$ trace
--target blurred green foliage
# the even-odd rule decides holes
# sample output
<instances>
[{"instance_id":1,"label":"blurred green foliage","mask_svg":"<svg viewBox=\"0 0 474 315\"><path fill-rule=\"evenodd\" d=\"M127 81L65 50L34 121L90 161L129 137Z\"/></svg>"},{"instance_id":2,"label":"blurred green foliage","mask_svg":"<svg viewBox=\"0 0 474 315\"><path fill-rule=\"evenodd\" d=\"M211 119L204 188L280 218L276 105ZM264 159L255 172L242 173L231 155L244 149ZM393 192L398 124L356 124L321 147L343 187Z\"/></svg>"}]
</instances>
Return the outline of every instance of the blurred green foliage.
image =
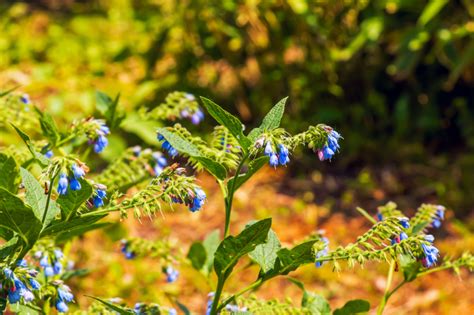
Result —
<instances>
[{"instance_id":1,"label":"blurred green foliage","mask_svg":"<svg viewBox=\"0 0 474 315\"><path fill-rule=\"evenodd\" d=\"M257 123L277 100L289 94L289 118L283 123L291 132L305 127L311 122L326 121L347 136L343 148L346 161L392 161L408 157L416 161L430 160L430 154L449 153L446 164L461 169L472 164L473 157L464 155L458 160L456 153L474 148L474 2L467 0L452 1L442 0L415 1L403 0L335 0L331 1L275 0L246 1L102 0L36 1L7 1L0 5L0 86L22 85L35 98L43 100L52 112L71 119L94 111L95 88L111 94L121 93L124 107L129 110L144 105L153 108L172 90L181 90L209 97L243 118L246 123ZM436 188L437 192L472 186L474 179L461 175Z\"/></svg>"}]
</instances>

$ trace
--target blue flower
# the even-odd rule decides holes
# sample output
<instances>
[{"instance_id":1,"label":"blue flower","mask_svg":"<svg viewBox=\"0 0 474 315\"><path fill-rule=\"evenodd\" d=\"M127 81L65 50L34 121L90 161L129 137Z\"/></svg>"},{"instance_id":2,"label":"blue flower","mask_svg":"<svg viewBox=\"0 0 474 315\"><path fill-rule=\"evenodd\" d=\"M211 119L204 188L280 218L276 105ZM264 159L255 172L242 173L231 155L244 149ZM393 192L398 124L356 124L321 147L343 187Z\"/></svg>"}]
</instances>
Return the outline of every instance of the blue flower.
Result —
<instances>
[{"instance_id":1,"label":"blue flower","mask_svg":"<svg viewBox=\"0 0 474 315\"><path fill-rule=\"evenodd\" d=\"M49 265L45 267L44 268L44 273L46 277L49 277L54 276L55 273L53 267Z\"/></svg>"},{"instance_id":2,"label":"blue flower","mask_svg":"<svg viewBox=\"0 0 474 315\"><path fill-rule=\"evenodd\" d=\"M123 240L121 241L122 245L121 248L121 252L125 255L126 259L130 259L128 260L135 258L135 254L134 252L129 250L128 247L129 244L127 240Z\"/></svg>"},{"instance_id":3,"label":"blue flower","mask_svg":"<svg viewBox=\"0 0 474 315\"><path fill-rule=\"evenodd\" d=\"M72 191L77 191L81 189L81 185L80 183L77 179L73 177L74 178L70 178L70 187Z\"/></svg>"},{"instance_id":4,"label":"blue flower","mask_svg":"<svg viewBox=\"0 0 474 315\"><path fill-rule=\"evenodd\" d=\"M322 149L318 149L316 152L318 156L318 157L321 161L331 159L338 150L339 150L340 146L338 142L341 137L341 135L336 131L332 129L329 133L328 136L327 140L326 145L324 145Z\"/></svg>"},{"instance_id":5,"label":"blue flower","mask_svg":"<svg viewBox=\"0 0 474 315\"><path fill-rule=\"evenodd\" d=\"M208 298L206 310L206 315L210 315L212 309L214 296L215 294L216 293L212 292L208 294Z\"/></svg>"},{"instance_id":6,"label":"blue flower","mask_svg":"<svg viewBox=\"0 0 474 315\"><path fill-rule=\"evenodd\" d=\"M383 221L383 216L379 211L377 214L377 220L379 221Z\"/></svg>"},{"instance_id":7,"label":"blue flower","mask_svg":"<svg viewBox=\"0 0 474 315\"><path fill-rule=\"evenodd\" d=\"M279 162L277 155L274 153L273 152L270 156L270 158L269 162L270 166L274 167L278 166L278 162Z\"/></svg>"},{"instance_id":8,"label":"blue flower","mask_svg":"<svg viewBox=\"0 0 474 315\"><path fill-rule=\"evenodd\" d=\"M204 113L198 108L195 113L191 116L191 121L193 124L198 125L204 118Z\"/></svg>"},{"instance_id":9,"label":"blue flower","mask_svg":"<svg viewBox=\"0 0 474 315\"><path fill-rule=\"evenodd\" d=\"M61 287L57 289L58 298L62 301L64 301L68 303L72 301L74 299L74 295L71 292L69 287L65 285L62 285Z\"/></svg>"},{"instance_id":10,"label":"blue flower","mask_svg":"<svg viewBox=\"0 0 474 315\"><path fill-rule=\"evenodd\" d=\"M154 152L152 155L153 159L154 158L158 165L162 167L162 168L166 167L168 163L167 162L166 158L161 154L163 153L158 152Z\"/></svg>"},{"instance_id":11,"label":"blue flower","mask_svg":"<svg viewBox=\"0 0 474 315\"><path fill-rule=\"evenodd\" d=\"M61 173L59 178L57 190L60 195L64 195L67 194L68 184L69 184L68 181L66 174L62 173Z\"/></svg>"},{"instance_id":12,"label":"blue flower","mask_svg":"<svg viewBox=\"0 0 474 315\"><path fill-rule=\"evenodd\" d=\"M442 224L441 221L445 219L444 218L445 207L441 205L438 205L436 209L435 217L433 219L431 223L431 226L435 228L440 228Z\"/></svg>"},{"instance_id":13,"label":"blue flower","mask_svg":"<svg viewBox=\"0 0 474 315\"><path fill-rule=\"evenodd\" d=\"M168 151L168 154L170 154L170 156L175 157L178 153L178 151L174 148L172 146L168 141L164 139L164 137L160 134L158 134L157 137L159 141L160 141L164 140L162 144L162 149Z\"/></svg>"},{"instance_id":14,"label":"blue flower","mask_svg":"<svg viewBox=\"0 0 474 315\"><path fill-rule=\"evenodd\" d=\"M73 164L71 168L74 176L76 179L83 178L85 176L85 172L84 169L76 164Z\"/></svg>"},{"instance_id":15,"label":"blue flower","mask_svg":"<svg viewBox=\"0 0 474 315\"><path fill-rule=\"evenodd\" d=\"M273 153L274 154L273 148L272 147L272 143L271 145L270 141L267 141L264 151L264 153L265 155L270 157Z\"/></svg>"},{"instance_id":16,"label":"blue flower","mask_svg":"<svg viewBox=\"0 0 474 315\"><path fill-rule=\"evenodd\" d=\"M27 267L27 261L24 259L22 259L18 261L17 264L18 267Z\"/></svg>"},{"instance_id":17,"label":"blue flower","mask_svg":"<svg viewBox=\"0 0 474 315\"><path fill-rule=\"evenodd\" d=\"M278 158L280 165L285 165L290 162L289 156L289 152L287 148L282 144L279 144L278 146L279 150L279 154Z\"/></svg>"},{"instance_id":18,"label":"blue flower","mask_svg":"<svg viewBox=\"0 0 474 315\"><path fill-rule=\"evenodd\" d=\"M67 305L64 301L60 300L58 300L55 306L59 313L65 313L69 310Z\"/></svg>"},{"instance_id":19,"label":"blue flower","mask_svg":"<svg viewBox=\"0 0 474 315\"><path fill-rule=\"evenodd\" d=\"M108 144L108 139L103 135L99 135L96 140L95 144L94 145L94 151L97 153L101 153L105 148Z\"/></svg>"},{"instance_id":20,"label":"blue flower","mask_svg":"<svg viewBox=\"0 0 474 315\"><path fill-rule=\"evenodd\" d=\"M25 93L26 94L23 94L20 98L20 99L24 104L29 105L31 103L29 95Z\"/></svg>"},{"instance_id":21,"label":"blue flower","mask_svg":"<svg viewBox=\"0 0 474 315\"><path fill-rule=\"evenodd\" d=\"M408 237L408 236L405 232L401 232L400 235L400 241L406 240Z\"/></svg>"},{"instance_id":22,"label":"blue flower","mask_svg":"<svg viewBox=\"0 0 474 315\"><path fill-rule=\"evenodd\" d=\"M95 207L98 208L104 205L104 201L103 200L106 196L106 191L102 189L98 188L95 193L93 198L93 202Z\"/></svg>"},{"instance_id":23,"label":"blue flower","mask_svg":"<svg viewBox=\"0 0 474 315\"><path fill-rule=\"evenodd\" d=\"M45 152L44 155L46 158L50 158L53 157L54 154L52 150L49 150Z\"/></svg>"},{"instance_id":24,"label":"blue flower","mask_svg":"<svg viewBox=\"0 0 474 315\"><path fill-rule=\"evenodd\" d=\"M401 226L406 229L410 227L409 221L408 218L402 218L401 220L400 218L400 222L399 220Z\"/></svg>"},{"instance_id":25,"label":"blue flower","mask_svg":"<svg viewBox=\"0 0 474 315\"><path fill-rule=\"evenodd\" d=\"M195 100L195 96L193 94L189 93L185 93L184 95L186 96L184 97L190 101L194 101Z\"/></svg>"},{"instance_id":26,"label":"blue flower","mask_svg":"<svg viewBox=\"0 0 474 315\"><path fill-rule=\"evenodd\" d=\"M177 315L177 313L176 309L172 308L170 308L168 312L168 315Z\"/></svg>"},{"instance_id":27,"label":"blue flower","mask_svg":"<svg viewBox=\"0 0 474 315\"><path fill-rule=\"evenodd\" d=\"M329 241L326 237L322 237L321 240L324 244L324 248L316 253L316 259L323 257L327 255L329 250ZM320 261L317 261L314 265L318 268L322 266L324 262Z\"/></svg>"},{"instance_id":28,"label":"blue flower","mask_svg":"<svg viewBox=\"0 0 474 315\"><path fill-rule=\"evenodd\" d=\"M136 157L140 156L141 152L141 147L139 146L134 146L132 149L132 151L135 157L136 155Z\"/></svg>"},{"instance_id":29,"label":"blue flower","mask_svg":"<svg viewBox=\"0 0 474 315\"><path fill-rule=\"evenodd\" d=\"M429 234L427 235L425 235L425 240L431 243L433 243L435 239L433 235Z\"/></svg>"},{"instance_id":30,"label":"blue flower","mask_svg":"<svg viewBox=\"0 0 474 315\"><path fill-rule=\"evenodd\" d=\"M61 273L63 268L62 264L58 261L55 261L53 265L53 269L54 273L55 274L57 275Z\"/></svg>"},{"instance_id":31,"label":"blue flower","mask_svg":"<svg viewBox=\"0 0 474 315\"><path fill-rule=\"evenodd\" d=\"M204 204L206 199L206 195L204 191L203 190L199 188L195 188L195 194L190 205L190 211L192 212L199 211Z\"/></svg>"},{"instance_id":32,"label":"blue flower","mask_svg":"<svg viewBox=\"0 0 474 315\"><path fill-rule=\"evenodd\" d=\"M176 281L179 275L179 271L173 268L172 266L168 266L166 269L166 280L168 283L172 283Z\"/></svg>"},{"instance_id":33,"label":"blue flower","mask_svg":"<svg viewBox=\"0 0 474 315\"><path fill-rule=\"evenodd\" d=\"M439 250L435 247L431 245L422 244L422 246L423 252L425 257L422 260L423 266L428 268L431 267L436 264L437 261L439 256Z\"/></svg>"},{"instance_id":34,"label":"blue flower","mask_svg":"<svg viewBox=\"0 0 474 315\"><path fill-rule=\"evenodd\" d=\"M31 287L33 288L31 289L37 290L41 288L41 286L39 282L35 279L33 278L29 278L29 282Z\"/></svg>"},{"instance_id":35,"label":"blue flower","mask_svg":"<svg viewBox=\"0 0 474 315\"><path fill-rule=\"evenodd\" d=\"M142 303L136 303L134 307L134 310L135 314L145 314L145 309L144 311L145 305Z\"/></svg>"}]
</instances>

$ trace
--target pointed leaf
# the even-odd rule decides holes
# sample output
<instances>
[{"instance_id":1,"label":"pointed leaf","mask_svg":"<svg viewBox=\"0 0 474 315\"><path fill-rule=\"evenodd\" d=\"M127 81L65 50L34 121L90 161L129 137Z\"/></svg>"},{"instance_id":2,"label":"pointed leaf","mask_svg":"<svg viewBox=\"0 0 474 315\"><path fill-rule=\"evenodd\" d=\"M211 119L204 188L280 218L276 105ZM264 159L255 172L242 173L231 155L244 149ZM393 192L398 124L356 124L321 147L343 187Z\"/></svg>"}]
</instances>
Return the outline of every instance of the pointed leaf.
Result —
<instances>
[{"instance_id":1,"label":"pointed leaf","mask_svg":"<svg viewBox=\"0 0 474 315\"><path fill-rule=\"evenodd\" d=\"M265 242L272 222L271 218L267 218L248 226L238 235L236 237L230 236L223 240L216 251L214 259L214 268L219 278L227 278L233 268L241 257L254 250L256 246Z\"/></svg>"},{"instance_id":2,"label":"pointed leaf","mask_svg":"<svg viewBox=\"0 0 474 315\"><path fill-rule=\"evenodd\" d=\"M49 160L41 154L35 151L35 148L31 141L30 137L25 133L19 129L19 128L12 124L11 124L18 134L22 139L27 146L34 159L43 167L48 165L49 164Z\"/></svg>"},{"instance_id":3,"label":"pointed leaf","mask_svg":"<svg viewBox=\"0 0 474 315\"><path fill-rule=\"evenodd\" d=\"M81 189L76 191L69 190L66 195L61 195L56 199L57 204L61 207L61 211L62 217L68 219L74 217L76 213L80 206L84 204L91 196L93 192L93 188L87 181L83 179L79 179L79 183L81 184Z\"/></svg>"},{"instance_id":4,"label":"pointed leaf","mask_svg":"<svg viewBox=\"0 0 474 315\"><path fill-rule=\"evenodd\" d=\"M234 116L212 101L204 97L201 97L201 102L202 100L204 106L212 117L221 125L225 126L241 145L244 151L247 151L251 143L247 137L243 133L244 128L242 124L239 119Z\"/></svg>"},{"instance_id":5,"label":"pointed leaf","mask_svg":"<svg viewBox=\"0 0 474 315\"><path fill-rule=\"evenodd\" d=\"M370 309L370 305L368 301L359 299L355 299L357 300L352 300L348 302L341 308L334 311L333 315L349 315L362 314L366 314Z\"/></svg>"},{"instance_id":6,"label":"pointed leaf","mask_svg":"<svg viewBox=\"0 0 474 315\"><path fill-rule=\"evenodd\" d=\"M203 167L218 179L223 180L226 178L227 174L225 167L218 163L208 158L203 156L199 149L193 144L187 140L169 130L165 128L158 128L157 132L163 136L178 152L183 153L199 161Z\"/></svg>"},{"instance_id":7,"label":"pointed leaf","mask_svg":"<svg viewBox=\"0 0 474 315\"><path fill-rule=\"evenodd\" d=\"M60 233L56 236L56 244L60 244L64 243L77 236L83 235L87 232L98 229L103 228L110 225L112 223L106 222L102 223L99 223L91 224L84 226L80 226L71 228L64 232Z\"/></svg>"},{"instance_id":8,"label":"pointed leaf","mask_svg":"<svg viewBox=\"0 0 474 315\"><path fill-rule=\"evenodd\" d=\"M98 301L108 307L109 309L114 311L121 315L134 315L135 313L121 306L117 305L114 304L100 298L95 297L86 295L87 296Z\"/></svg>"},{"instance_id":9,"label":"pointed leaf","mask_svg":"<svg viewBox=\"0 0 474 315\"><path fill-rule=\"evenodd\" d=\"M285 97L276 104L267 114L264 118L261 125L257 128L254 129L250 132L248 137L252 143L264 132L268 130L272 130L279 127L285 110L286 100L287 102L288 97Z\"/></svg>"},{"instance_id":10,"label":"pointed leaf","mask_svg":"<svg viewBox=\"0 0 474 315\"><path fill-rule=\"evenodd\" d=\"M26 193L26 203L31 206L37 218L41 221L45 210L46 209L47 197L42 186L37 180L30 172L23 168L21 168L20 171L23 183L25 187ZM54 200L50 200L48 210L44 224L45 228L59 213L61 211Z\"/></svg>"},{"instance_id":11,"label":"pointed leaf","mask_svg":"<svg viewBox=\"0 0 474 315\"><path fill-rule=\"evenodd\" d=\"M204 266L204 271L208 274L210 273L213 265L215 253L219 245L220 241L220 233L218 229L216 229L209 233L208 235L204 241L203 240L203 245L205 249L206 253L206 260Z\"/></svg>"},{"instance_id":12,"label":"pointed leaf","mask_svg":"<svg viewBox=\"0 0 474 315\"><path fill-rule=\"evenodd\" d=\"M36 217L34 212L31 207L24 204L22 200L5 189L0 187L0 227L10 230L18 234L28 246L32 246L38 238L41 230L41 221Z\"/></svg>"},{"instance_id":13,"label":"pointed leaf","mask_svg":"<svg viewBox=\"0 0 474 315\"><path fill-rule=\"evenodd\" d=\"M106 214L98 214L94 215L85 215L82 217L77 217L73 218L69 221L64 222L59 220L54 222L48 227L42 231L41 236L55 235L59 234L79 228L91 225L106 216Z\"/></svg>"},{"instance_id":14,"label":"pointed leaf","mask_svg":"<svg viewBox=\"0 0 474 315\"><path fill-rule=\"evenodd\" d=\"M200 242L196 242L191 245L191 246L187 255L187 258L191 261L191 265L192 265L194 269L198 270L198 271L202 269L206 261L206 251L202 243Z\"/></svg>"},{"instance_id":15,"label":"pointed leaf","mask_svg":"<svg viewBox=\"0 0 474 315\"><path fill-rule=\"evenodd\" d=\"M278 258L277 253L281 248L280 242L275 232L270 229L268 233L268 237L266 242L257 246L253 251L248 254L252 260L259 264L263 273L267 272L273 268L276 260Z\"/></svg>"},{"instance_id":16,"label":"pointed leaf","mask_svg":"<svg viewBox=\"0 0 474 315\"><path fill-rule=\"evenodd\" d=\"M60 138L60 136L58 128L52 116L47 113L41 111L39 108L35 107L36 112L38 113L40 117L39 122L40 120L40 125L44 136L51 142L51 144L55 145Z\"/></svg>"},{"instance_id":17,"label":"pointed leaf","mask_svg":"<svg viewBox=\"0 0 474 315\"><path fill-rule=\"evenodd\" d=\"M4 154L0 152L0 186L13 193L16 193L21 182L19 174L19 167L14 158Z\"/></svg>"}]
</instances>

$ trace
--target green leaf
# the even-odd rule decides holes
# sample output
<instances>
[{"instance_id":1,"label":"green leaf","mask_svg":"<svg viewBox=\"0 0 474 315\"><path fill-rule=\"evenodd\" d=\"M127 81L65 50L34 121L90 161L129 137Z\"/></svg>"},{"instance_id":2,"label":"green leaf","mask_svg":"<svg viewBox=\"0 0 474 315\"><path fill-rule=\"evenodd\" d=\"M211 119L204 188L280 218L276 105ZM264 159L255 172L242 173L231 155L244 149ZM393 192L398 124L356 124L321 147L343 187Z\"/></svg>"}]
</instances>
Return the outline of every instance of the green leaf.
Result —
<instances>
[{"instance_id":1,"label":"green leaf","mask_svg":"<svg viewBox=\"0 0 474 315\"><path fill-rule=\"evenodd\" d=\"M57 198L56 202L61 208L61 213L63 218L68 220L73 217L74 217L76 213L80 206L84 204L91 196L93 192L93 188L87 181L83 179L79 179L79 183L81 184L81 189L76 191L69 190L66 195L61 195Z\"/></svg>"},{"instance_id":2,"label":"green leaf","mask_svg":"<svg viewBox=\"0 0 474 315\"><path fill-rule=\"evenodd\" d=\"M39 108L35 107L36 112L38 113L40 117L39 122L40 120L40 125L44 136L49 140L51 144L55 145L60 138L60 136L58 128L52 116L47 113L42 112Z\"/></svg>"},{"instance_id":3,"label":"green leaf","mask_svg":"<svg viewBox=\"0 0 474 315\"><path fill-rule=\"evenodd\" d=\"M450 1L446 0L431 0L424 8L418 20L418 24L422 26L424 26L436 16L443 8Z\"/></svg>"},{"instance_id":4,"label":"green leaf","mask_svg":"<svg viewBox=\"0 0 474 315\"><path fill-rule=\"evenodd\" d=\"M415 259L408 255L403 254L399 256L400 258L399 260L401 269L402 269L405 281L409 282L415 280L419 272L422 268L422 264Z\"/></svg>"},{"instance_id":5,"label":"green leaf","mask_svg":"<svg viewBox=\"0 0 474 315\"><path fill-rule=\"evenodd\" d=\"M23 183L25 187L26 193L26 203L31 206L37 218L41 221L45 210L46 209L47 197L42 186L37 180L30 172L23 168L21 168L20 171ZM48 226L51 221L59 214L60 210L59 208L54 200L50 200L49 204L49 208L45 219L44 226Z\"/></svg>"},{"instance_id":6,"label":"green leaf","mask_svg":"<svg viewBox=\"0 0 474 315\"><path fill-rule=\"evenodd\" d=\"M362 314L366 314L370 309L370 305L368 301L359 299L355 299L357 300L352 300L348 302L341 308L334 311L333 315L347 315Z\"/></svg>"},{"instance_id":7,"label":"green leaf","mask_svg":"<svg viewBox=\"0 0 474 315\"><path fill-rule=\"evenodd\" d=\"M14 158L4 154L0 152L0 186L13 193L16 193L21 182L19 174L19 167Z\"/></svg>"},{"instance_id":8,"label":"green leaf","mask_svg":"<svg viewBox=\"0 0 474 315\"><path fill-rule=\"evenodd\" d=\"M118 127L125 117L123 113L119 112L117 108L120 97L120 93L113 99L106 94L100 91L96 91L96 107L99 112L105 117L108 125L111 129Z\"/></svg>"},{"instance_id":9,"label":"green leaf","mask_svg":"<svg viewBox=\"0 0 474 315\"><path fill-rule=\"evenodd\" d=\"M275 232L270 229L268 233L268 237L266 242L257 246L253 251L248 254L252 260L259 264L263 273L267 272L273 268L276 260L278 258L277 253L281 248L280 242Z\"/></svg>"},{"instance_id":10,"label":"green leaf","mask_svg":"<svg viewBox=\"0 0 474 315\"><path fill-rule=\"evenodd\" d=\"M288 97L285 97L276 104L267 114L264 118L261 125L253 130L249 133L248 137L252 143L256 141L259 136L264 132L269 130L273 130L279 127L282 118L285 110L286 100L287 102Z\"/></svg>"},{"instance_id":11,"label":"green leaf","mask_svg":"<svg viewBox=\"0 0 474 315\"><path fill-rule=\"evenodd\" d=\"M41 221L36 216L31 207L24 204L22 200L5 189L0 187L0 227L10 230L18 234L28 246L32 246L38 238L41 230Z\"/></svg>"},{"instance_id":12,"label":"green leaf","mask_svg":"<svg viewBox=\"0 0 474 315\"><path fill-rule=\"evenodd\" d=\"M18 134L22 139L27 146L34 159L42 166L44 167L48 165L49 163L49 159L48 159L41 154L35 151L35 148L31 141L30 137L13 124L11 124Z\"/></svg>"},{"instance_id":13,"label":"green leaf","mask_svg":"<svg viewBox=\"0 0 474 315\"><path fill-rule=\"evenodd\" d=\"M95 215L86 215L82 217L75 217L68 221L64 222L60 220L52 222L50 226L46 228L42 231L41 236L56 235L68 232L72 232L77 229L91 225L106 216L106 214L97 214Z\"/></svg>"},{"instance_id":14,"label":"green leaf","mask_svg":"<svg viewBox=\"0 0 474 315\"><path fill-rule=\"evenodd\" d=\"M265 273L262 273L260 277L267 280L278 275L285 275L292 271L296 270L300 266L304 264L312 263L314 260L314 254L312 249L314 244L317 240L311 240L304 243L298 245L294 247L290 250L285 248L281 249L277 252L277 256L278 256L272 269Z\"/></svg>"},{"instance_id":15,"label":"green leaf","mask_svg":"<svg viewBox=\"0 0 474 315\"><path fill-rule=\"evenodd\" d=\"M254 250L256 246L265 242L267 238L268 232L271 226L272 218L267 218L248 226L238 235L236 237L230 236L223 240L217 249L214 258L214 268L219 278L227 278L230 274L233 268L241 257Z\"/></svg>"},{"instance_id":16,"label":"green leaf","mask_svg":"<svg viewBox=\"0 0 474 315\"><path fill-rule=\"evenodd\" d=\"M131 315L135 314L135 313L121 306L116 305L109 302L100 298L95 297L86 295L86 296L96 300L103 304L108 308L122 315Z\"/></svg>"},{"instance_id":17,"label":"green leaf","mask_svg":"<svg viewBox=\"0 0 474 315\"><path fill-rule=\"evenodd\" d=\"M20 239L16 236L12 238L7 242L1 245L0 246L0 261L2 261L6 258L12 255L16 250L18 248L19 242Z\"/></svg>"},{"instance_id":18,"label":"green leaf","mask_svg":"<svg viewBox=\"0 0 474 315\"><path fill-rule=\"evenodd\" d=\"M316 314L325 315L329 315L331 312L330 306L327 300L322 296L318 294L313 293L306 291L304 291L302 301L302 307L308 310L309 310L310 314L313 314L318 315Z\"/></svg>"},{"instance_id":19,"label":"green leaf","mask_svg":"<svg viewBox=\"0 0 474 315\"><path fill-rule=\"evenodd\" d=\"M190 142L169 130L165 128L158 128L157 132L163 136L179 153L183 153L195 159L200 162L202 166L214 176L218 179L223 180L226 178L227 174L225 167L218 163L208 158L203 156L199 149Z\"/></svg>"},{"instance_id":20,"label":"green leaf","mask_svg":"<svg viewBox=\"0 0 474 315\"><path fill-rule=\"evenodd\" d=\"M204 270L206 274L210 273L213 265L215 253L219 245L220 241L220 233L218 229L216 229L209 233L208 235L204 241L203 240L203 245L205 249L206 253L206 261L204 265Z\"/></svg>"},{"instance_id":21,"label":"green leaf","mask_svg":"<svg viewBox=\"0 0 474 315\"><path fill-rule=\"evenodd\" d=\"M196 242L191 245L191 246L187 255L187 257L191 262L193 268L199 271L203 268L206 261L206 251L202 243L200 242Z\"/></svg>"},{"instance_id":22,"label":"green leaf","mask_svg":"<svg viewBox=\"0 0 474 315\"><path fill-rule=\"evenodd\" d=\"M236 139L242 147L245 152L247 152L248 148L251 144L250 140L243 134L244 127L240 120L234 116L212 101L204 97L201 97L201 102L202 100L204 106L212 117L221 125L225 126Z\"/></svg>"},{"instance_id":23,"label":"green leaf","mask_svg":"<svg viewBox=\"0 0 474 315\"><path fill-rule=\"evenodd\" d=\"M269 157L265 156L262 156L250 162L246 173L235 176L230 179L227 185L229 192L232 188L233 182L235 181L234 191L238 189L240 187L249 179L269 161Z\"/></svg>"},{"instance_id":24,"label":"green leaf","mask_svg":"<svg viewBox=\"0 0 474 315\"><path fill-rule=\"evenodd\" d=\"M66 231L58 234L56 237L56 244L60 244L64 243L77 236L83 235L87 232L109 226L112 223L106 222L102 223L97 223L84 226L73 227Z\"/></svg>"}]
</instances>

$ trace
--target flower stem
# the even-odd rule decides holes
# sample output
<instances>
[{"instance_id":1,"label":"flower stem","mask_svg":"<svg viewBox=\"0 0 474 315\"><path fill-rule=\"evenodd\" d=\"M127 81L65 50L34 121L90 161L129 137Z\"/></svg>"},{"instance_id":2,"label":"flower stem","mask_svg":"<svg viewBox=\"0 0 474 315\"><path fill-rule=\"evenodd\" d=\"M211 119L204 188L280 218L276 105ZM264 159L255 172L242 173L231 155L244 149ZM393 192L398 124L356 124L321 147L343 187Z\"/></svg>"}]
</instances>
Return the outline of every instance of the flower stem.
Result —
<instances>
[{"instance_id":1,"label":"flower stem","mask_svg":"<svg viewBox=\"0 0 474 315\"><path fill-rule=\"evenodd\" d=\"M221 277L219 277L217 286L211 310L210 315L217 315L219 301L221 296L225 281L225 279Z\"/></svg>"},{"instance_id":2,"label":"flower stem","mask_svg":"<svg viewBox=\"0 0 474 315\"><path fill-rule=\"evenodd\" d=\"M395 268L395 260L391 260L389 267L389 271L387 277L387 281L385 290L384 295L377 311L377 315L379 315L383 314L383 311L390 296L391 295L390 290L391 284L393 279L393 275Z\"/></svg>"},{"instance_id":3,"label":"flower stem","mask_svg":"<svg viewBox=\"0 0 474 315\"><path fill-rule=\"evenodd\" d=\"M243 289L237 293L231 296L226 299L219 305L217 310L219 311L223 308L234 299L255 288L259 286L263 283L263 280L260 278L255 282Z\"/></svg>"},{"instance_id":4,"label":"flower stem","mask_svg":"<svg viewBox=\"0 0 474 315\"><path fill-rule=\"evenodd\" d=\"M45 208L43 213L42 222L43 227L44 227L44 223L46 219L49 208L49 206L53 189L54 181L59 172L54 172L50 179L48 195L47 198Z\"/></svg>"}]
</instances>

